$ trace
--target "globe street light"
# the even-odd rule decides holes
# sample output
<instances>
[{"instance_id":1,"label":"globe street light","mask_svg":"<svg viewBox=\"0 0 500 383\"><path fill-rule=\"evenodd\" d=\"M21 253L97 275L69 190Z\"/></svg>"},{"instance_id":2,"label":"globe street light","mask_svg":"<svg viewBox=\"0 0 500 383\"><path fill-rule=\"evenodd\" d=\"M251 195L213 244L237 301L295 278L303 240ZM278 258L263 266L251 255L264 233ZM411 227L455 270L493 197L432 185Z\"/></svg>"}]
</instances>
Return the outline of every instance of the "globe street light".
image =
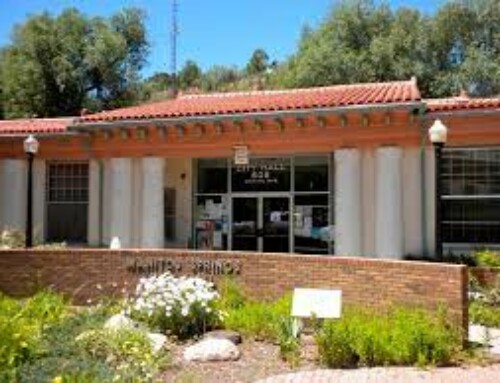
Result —
<instances>
[{"instance_id":1,"label":"globe street light","mask_svg":"<svg viewBox=\"0 0 500 383\"><path fill-rule=\"evenodd\" d=\"M428 132L430 140L434 147L435 153L435 229L435 246L436 258L442 259L443 255L442 230L442 178L441 174L442 162L442 150L447 140L447 128L438 118L430 128Z\"/></svg>"},{"instance_id":2,"label":"globe street light","mask_svg":"<svg viewBox=\"0 0 500 383\"><path fill-rule=\"evenodd\" d=\"M29 135L24 141L23 146L28 159L27 180L27 203L25 236L25 247L29 248L33 246L33 222L32 215L33 208L32 204L33 198L32 194L33 184L32 180L33 176L33 162L34 158L38 151L39 147L39 142L33 135Z\"/></svg>"}]
</instances>

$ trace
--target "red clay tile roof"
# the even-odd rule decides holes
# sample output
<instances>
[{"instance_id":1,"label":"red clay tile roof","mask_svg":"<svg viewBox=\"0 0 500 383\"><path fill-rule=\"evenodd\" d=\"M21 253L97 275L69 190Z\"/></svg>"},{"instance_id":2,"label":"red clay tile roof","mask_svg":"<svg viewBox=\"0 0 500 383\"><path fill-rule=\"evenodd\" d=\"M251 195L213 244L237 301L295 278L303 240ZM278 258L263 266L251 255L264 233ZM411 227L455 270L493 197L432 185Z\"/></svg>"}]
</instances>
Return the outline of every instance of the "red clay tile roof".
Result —
<instances>
[{"instance_id":1,"label":"red clay tile roof","mask_svg":"<svg viewBox=\"0 0 500 383\"><path fill-rule=\"evenodd\" d=\"M320 108L378 104L385 104L421 101L421 95L414 80L396 82L341 85L303 89L225 93L196 95L186 95L173 99L131 107L108 111L82 117L76 121L80 123L89 122L154 118L171 118L197 116L206 116L222 114L251 113Z\"/></svg>"},{"instance_id":2,"label":"red clay tile roof","mask_svg":"<svg viewBox=\"0 0 500 383\"><path fill-rule=\"evenodd\" d=\"M6 120L0 120L0 135L20 135L32 133L53 134L66 132L67 128L72 122L74 118L47 118L43 119L28 119Z\"/></svg>"},{"instance_id":3,"label":"red clay tile roof","mask_svg":"<svg viewBox=\"0 0 500 383\"><path fill-rule=\"evenodd\" d=\"M465 110L484 109L500 109L500 98L471 98L467 96L462 95L456 97L437 99L428 99L423 101L427 104L428 112L441 112Z\"/></svg>"}]
</instances>

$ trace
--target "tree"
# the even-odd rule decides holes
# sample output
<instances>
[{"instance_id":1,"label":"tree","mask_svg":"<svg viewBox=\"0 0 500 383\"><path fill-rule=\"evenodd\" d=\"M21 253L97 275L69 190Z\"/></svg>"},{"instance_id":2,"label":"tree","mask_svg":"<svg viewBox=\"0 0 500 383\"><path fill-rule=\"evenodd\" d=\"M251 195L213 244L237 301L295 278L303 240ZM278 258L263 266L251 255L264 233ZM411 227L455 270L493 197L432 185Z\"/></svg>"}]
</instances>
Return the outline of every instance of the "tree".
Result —
<instances>
[{"instance_id":1,"label":"tree","mask_svg":"<svg viewBox=\"0 0 500 383\"><path fill-rule=\"evenodd\" d=\"M387 5L369 0L345 0L334 6L330 14L316 30L308 30L302 35L297 51L290 59L275 70L270 83L276 87L297 87L378 81L404 80L416 75L419 82L419 87L425 97L452 95L464 89L475 95L492 95L500 93L500 0L457 0L448 2L432 17L423 16L418 10L403 7L393 12Z\"/></svg>"},{"instance_id":2,"label":"tree","mask_svg":"<svg viewBox=\"0 0 500 383\"><path fill-rule=\"evenodd\" d=\"M179 73L178 78L178 82L179 88L183 89L194 88L199 88L201 85L202 71L198 65L192 60L187 60Z\"/></svg>"},{"instance_id":3,"label":"tree","mask_svg":"<svg viewBox=\"0 0 500 383\"><path fill-rule=\"evenodd\" d=\"M250 75L259 75L265 73L269 65L269 57L267 53L262 49L256 49L253 53L246 67L246 72Z\"/></svg>"},{"instance_id":4,"label":"tree","mask_svg":"<svg viewBox=\"0 0 500 383\"><path fill-rule=\"evenodd\" d=\"M14 31L11 44L5 47L0 64L2 70L0 74L4 97L4 108L6 116L11 117L78 115L83 106L93 109L110 108L129 104L134 102L138 89L138 74L145 62L148 47L142 11L135 9L126 9L109 19L87 17L75 9L64 10L58 17L53 17L48 13L32 16L23 24L16 27Z\"/></svg>"},{"instance_id":5,"label":"tree","mask_svg":"<svg viewBox=\"0 0 500 383\"><path fill-rule=\"evenodd\" d=\"M235 67L229 67L225 66L215 65L205 72L203 76L202 85L202 89L209 92L234 90L237 84L241 77L241 72Z\"/></svg>"}]
</instances>

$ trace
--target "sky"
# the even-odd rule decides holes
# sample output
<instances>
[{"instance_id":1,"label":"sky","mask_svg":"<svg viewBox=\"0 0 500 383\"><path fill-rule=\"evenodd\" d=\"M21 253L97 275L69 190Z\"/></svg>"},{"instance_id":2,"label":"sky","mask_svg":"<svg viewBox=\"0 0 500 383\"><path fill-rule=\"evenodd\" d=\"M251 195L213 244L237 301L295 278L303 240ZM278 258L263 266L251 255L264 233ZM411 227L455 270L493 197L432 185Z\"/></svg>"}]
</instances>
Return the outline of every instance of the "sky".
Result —
<instances>
[{"instance_id":1,"label":"sky","mask_svg":"<svg viewBox=\"0 0 500 383\"><path fill-rule=\"evenodd\" d=\"M245 66L255 48L264 48L272 60L282 61L294 52L302 30L305 25L314 27L322 22L335 0L178 0L178 21L179 27L177 60L179 69L188 58L194 60L205 70L214 65L235 65L241 67ZM145 77L157 72L170 70L170 54L171 0L0 0L0 47L8 44L14 26L25 21L28 16L46 11L56 15L68 7L74 7L88 15L109 16L124 7L132 6L142 8L147 14L146 24L151 47L147 65L142 72ZM431 15L444 0L389 0L391 7L396 8L402 5L413 7Z\"/></svg>"}]
</instances>

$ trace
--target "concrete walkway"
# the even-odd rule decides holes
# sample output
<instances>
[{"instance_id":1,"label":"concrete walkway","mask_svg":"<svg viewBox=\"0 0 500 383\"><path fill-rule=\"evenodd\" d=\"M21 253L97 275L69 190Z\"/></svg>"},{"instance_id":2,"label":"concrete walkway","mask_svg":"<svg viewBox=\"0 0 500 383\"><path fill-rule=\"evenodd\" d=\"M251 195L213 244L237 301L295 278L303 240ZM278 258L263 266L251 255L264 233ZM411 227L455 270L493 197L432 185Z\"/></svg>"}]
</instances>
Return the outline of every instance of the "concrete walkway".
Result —
<instances>
[{"instance_id":1,"label":"concrete walkway","mask_svg":"<svg viewBox=\"0 0 500 383\"><path fill-rule=\"evenodd\" d=\"M352 370L326 370L304 371L276 376L257 381L256 383L420 383L424 382L429 383L500 383L500 364L494 364L494 365L482 367L471 367L463 368L459 367L441 368L426 370L404 367L391 367L363 368Z\"/></svg>"}]
</instances>

